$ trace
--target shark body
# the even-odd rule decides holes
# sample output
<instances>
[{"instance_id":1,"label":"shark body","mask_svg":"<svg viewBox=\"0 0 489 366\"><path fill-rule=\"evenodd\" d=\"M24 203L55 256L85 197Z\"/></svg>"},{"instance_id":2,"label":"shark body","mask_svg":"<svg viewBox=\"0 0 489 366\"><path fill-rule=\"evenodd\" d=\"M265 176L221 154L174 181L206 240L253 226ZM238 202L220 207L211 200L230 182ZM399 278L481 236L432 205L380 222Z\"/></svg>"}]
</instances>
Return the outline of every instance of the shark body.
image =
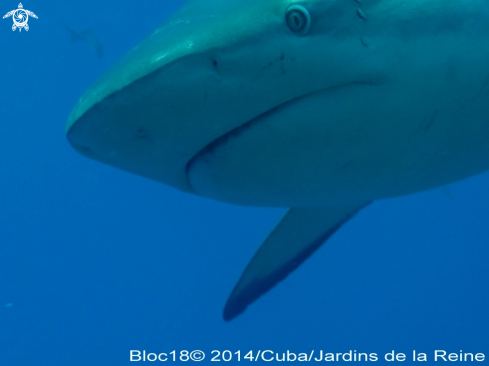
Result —
<instances>
[{"instance_id":1,"label":"shark body","mask_svg":"<svg viewBox=\"0 0 489 366\"><path fill-rule=\"evenodd\" d=\"M326 241L340 226L372 201L413 193L456 181L489 170L489 3L484 0L302 0L195 0L188 3L145 40L122 59L84 94L70 115L67 127L67 139L81 153L91 158L161 182L186 192L241 205L288 207L289 211L255 254L232 293L224 309L224 319L229 320L240 314L252 302L284 278Z\"/></svg>"}]
</instances>

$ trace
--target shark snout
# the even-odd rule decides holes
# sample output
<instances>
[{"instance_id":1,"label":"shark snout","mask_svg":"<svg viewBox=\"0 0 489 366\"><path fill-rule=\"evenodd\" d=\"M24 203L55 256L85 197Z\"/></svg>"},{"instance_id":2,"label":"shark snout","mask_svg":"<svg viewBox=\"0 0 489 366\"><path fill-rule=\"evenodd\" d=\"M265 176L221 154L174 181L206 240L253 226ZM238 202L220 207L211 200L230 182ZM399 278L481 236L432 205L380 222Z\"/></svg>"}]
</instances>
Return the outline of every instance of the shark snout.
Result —
<instances>
[{"instance_id":1,"label":"shark snout","mask_svg":"<svg viewBox=\"0 0 489 366\"><path fill-rule=\"evenodd\" d=\"M73 117L77 110L72 113L67 133L68 141L81 153L95 159L168 184L185 191L192 191L187 182L186 173L186 165L191 158L211 140L219 135L218 124L211 125L218 117L212 103L221 81L214 71L213 61L210 57L187 56L172 62L118 90L113 91L97 100L78 116ZM93 90L92 95L84 96L79 104L83 105L85 97L95 100L104 90Z\"/></svg>"}]
</instances>

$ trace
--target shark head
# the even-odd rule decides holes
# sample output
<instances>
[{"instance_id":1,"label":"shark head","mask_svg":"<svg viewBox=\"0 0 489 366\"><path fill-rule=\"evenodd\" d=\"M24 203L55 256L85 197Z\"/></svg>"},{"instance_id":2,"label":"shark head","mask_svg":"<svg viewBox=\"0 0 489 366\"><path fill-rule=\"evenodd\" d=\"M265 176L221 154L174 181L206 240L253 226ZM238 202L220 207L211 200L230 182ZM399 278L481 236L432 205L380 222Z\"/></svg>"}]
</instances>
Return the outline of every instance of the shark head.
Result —
<instances>
[{"instance_id":1,"label":"shark head","mask_svg":"<svg viewBox=\"0 0 489 366\"><path fill-rule=\"evenodd\" d=\"M296 175L294 163L286 167L283 162L298 150L290 136L296 129L307 128L307 118L300 109L295 112L293 126L287 126L287 131L263 131L268 121L279 113L289 113L295 106L321 94L336 93L344 88L364 87L379 82L385 74L363 43L360 32L364 20L353 2L345 6L344 1L304 1L296 4L291 1L236 0L220 1L192 1L168 20L141 44L137 46L84 94L69 117L67 135L71 144L83 154L100 161L153 179L182 190L236 203L256 205L293 206L300 193L291 200L290 192L298 182L286 178ZM258 125L265 148L260 145L243 147L234 145L241 135L249 135ZM286 153L270 156L276 144L286 147ZM220 151L222 156L214 161L210 158ZM255 165L244 164L239 161L255 161ZM326 121L332 129L336 121ZM233 167L241 166L238 176ZM265 156L264 164L256 164Z\"/></svg>"},{"instance_id":2,"label":"shark head","mask_svg":"<svg viewBox=\"0 0 489 366\"><path fill-rule=\"evenodd\" d=\"M459 180L489 169L489 4L484 0L301 0L195 0L190 2L123 58L84 94L70 115L67 127L67 139L81 153L96 160L158 181L183 191L237 204L292 208L263 244L249 264L230 297L224 313L226 319L233 318L297 267L345 222L363 207L374 200L416 192Z\"/></svg>"}]
</instances>

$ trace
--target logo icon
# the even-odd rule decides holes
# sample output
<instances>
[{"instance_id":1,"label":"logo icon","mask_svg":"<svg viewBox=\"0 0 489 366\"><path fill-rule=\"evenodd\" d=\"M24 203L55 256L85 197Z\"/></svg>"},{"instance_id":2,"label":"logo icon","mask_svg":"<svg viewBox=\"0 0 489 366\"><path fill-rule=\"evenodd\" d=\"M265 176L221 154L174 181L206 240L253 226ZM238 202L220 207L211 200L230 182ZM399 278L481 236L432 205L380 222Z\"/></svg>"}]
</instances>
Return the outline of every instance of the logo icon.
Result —
<instances>
[{"instance_id":1,"label":"logo icon","mask_svg":"<svg viewBox=\"0 0 489 366\"><path fill-rule=\"evenodd\" d=\"M12 16L13 20L13 24L12 29L14 32L18 27L19 33L23 27L27 32L29 29L29 27L27 23L28 21L29 16L31 16L37 19L38 18L33 12L23 9L23 7L22 3L19 3L18 8L9 12L5 15L4 14L3 19Z\"/></svg>"}]
</instances>

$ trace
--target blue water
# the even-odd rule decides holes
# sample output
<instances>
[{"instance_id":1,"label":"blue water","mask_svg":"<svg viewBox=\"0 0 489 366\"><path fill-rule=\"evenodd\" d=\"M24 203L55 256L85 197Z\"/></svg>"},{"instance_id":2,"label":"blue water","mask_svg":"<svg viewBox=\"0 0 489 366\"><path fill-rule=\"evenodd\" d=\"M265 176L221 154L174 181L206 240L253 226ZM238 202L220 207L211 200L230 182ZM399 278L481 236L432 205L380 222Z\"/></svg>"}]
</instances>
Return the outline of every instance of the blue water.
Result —
<instances>
[{"instance_id":1,"label":"blue water","mask_svg":"<svg viewBox=\"0 0 489 366\"><path fill-rule=\"evenodd\" d=\"M223 304L253 253L283 214L284 210L237 207L178 192L165 186L84 158L68 144L63 132L67 117L78 98L97 77L153 30L180 5L180 0L115 1L109 0L73 2L31 0L22 4L40 17L29 21L30 31L12 32L12 18L0 20L0 365L95 366L137 364L129 361L130 349L157 353L200 349L207 354L204 364L210 360L212 350L248 351L271 350L278 352L356 352L377 353L381 364L387 351L405 352L411 359L413 350L427 353L431 365L434 351L485 353L486 361L473 364L489 364L489 266L489 173L428 192L374 203L341 228L312 258L234 321L225 324L221 316ZM63 23L77 30L89 27L98 34L104 45L105 57L100 61L87 44L71 44ZM17 7L16 1L0 1L1 15Z\"/></svg>"}]
</instances>

